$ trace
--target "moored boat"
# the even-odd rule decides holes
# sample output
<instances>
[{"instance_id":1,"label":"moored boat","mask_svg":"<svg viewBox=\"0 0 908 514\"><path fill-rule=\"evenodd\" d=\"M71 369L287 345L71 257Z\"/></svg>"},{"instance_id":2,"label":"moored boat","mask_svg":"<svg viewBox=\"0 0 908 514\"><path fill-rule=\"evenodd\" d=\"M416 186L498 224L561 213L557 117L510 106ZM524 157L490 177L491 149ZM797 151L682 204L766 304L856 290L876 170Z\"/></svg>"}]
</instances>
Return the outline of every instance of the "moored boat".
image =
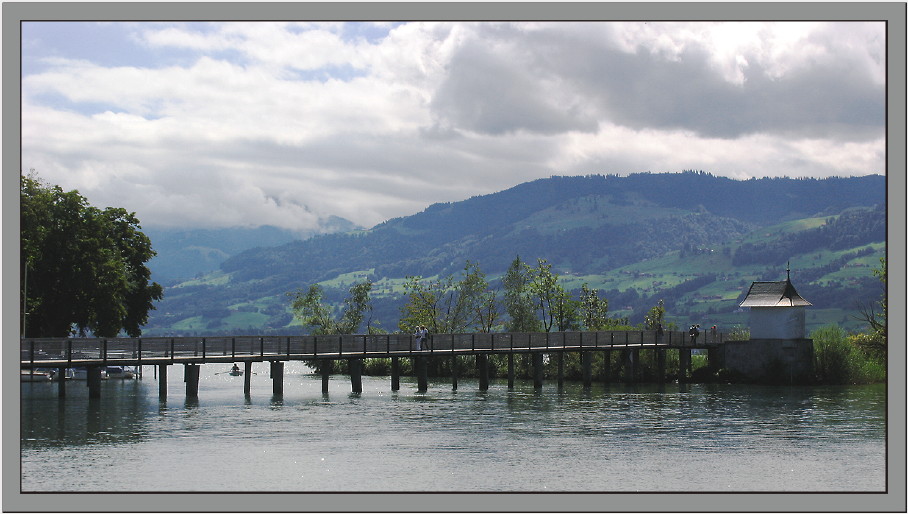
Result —
<instances>
[{"instance_id":1,"label":"moored boat","mask_svg":"<svg viewBox=\"0 0 908 514\"><path fill-rule=\"evenodd\" d=\"M30 370L28 369L20 370L20 382L50 382L53 378L54 372L49 370L37 369Z\"/></svg>"},{"instance_id":2,"label":"moored boat","mask_svg":"<svg viewBox=\"0 0 908 514\"><path fill-rule=\"evenodd\" d=\"M67 368L65 374L65 378L69 380L87 380L88 372L87 368L80 367L78 368ZM101 370L101 379L104 380L108 379L109 377L105 369L103 367Z\"/></svg>"},{"instance_id":3,"label":"moored boat","mask_svg":"<svg viewBox=\"0 0 908 514\"><path fill-rule=\"evenodd\" d=\"M106 371L107 377L113 379L131 379L135 378L135 371L127 367L123 366L107 366L104 371Z\"/></svg>"}]
</instances>

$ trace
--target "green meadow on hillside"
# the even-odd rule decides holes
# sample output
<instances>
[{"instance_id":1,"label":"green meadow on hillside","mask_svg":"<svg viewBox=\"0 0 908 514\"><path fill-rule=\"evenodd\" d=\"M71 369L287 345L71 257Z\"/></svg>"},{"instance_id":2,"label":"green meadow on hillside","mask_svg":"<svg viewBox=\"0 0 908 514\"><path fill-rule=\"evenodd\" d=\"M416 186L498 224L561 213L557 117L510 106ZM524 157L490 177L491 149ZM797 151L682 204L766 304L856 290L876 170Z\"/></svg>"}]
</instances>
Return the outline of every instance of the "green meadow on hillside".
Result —
<instances>
[{"instance_id":1,"label":"green meadow on hillside","mask_svg":"<svg viewBox=\"0 0 908 514\"><path fill-rule=\"evenodd\" d=\"M881 289L872 272L885 252L885 208L880 205L884 182L879 178L812 180L775 179L736 181L688 172L680 174L644 174L628 176L551 177L459 202L432 205L412 216L396 218L355 233L324 235L275 247L258 248L233 256L217 271L167 288L164 299L153 314L145 332L150 335L197 335L245 332L296 334L304 330L290 312L290 293L319 283L327 303L339 309L352 285L367 279L372 281L373 320L389 331L395 331L405 299L407 275L421 275L427 281L459 276L468 260L477 264L502 299L501 278L516 255L532 266L539 257L547 260L564 288L576 296L584 283L608 300L610 316L636 323L661 299L665 301L667 319L682 327L692 323L720 326L724 330L748 324L748 312L737 306L753 282L784 280L788 263L795 288L814 305L808 311L808 329L834 321L847 330L861 330L860 307L879 298Z\"/></svg>"}]
</instances>

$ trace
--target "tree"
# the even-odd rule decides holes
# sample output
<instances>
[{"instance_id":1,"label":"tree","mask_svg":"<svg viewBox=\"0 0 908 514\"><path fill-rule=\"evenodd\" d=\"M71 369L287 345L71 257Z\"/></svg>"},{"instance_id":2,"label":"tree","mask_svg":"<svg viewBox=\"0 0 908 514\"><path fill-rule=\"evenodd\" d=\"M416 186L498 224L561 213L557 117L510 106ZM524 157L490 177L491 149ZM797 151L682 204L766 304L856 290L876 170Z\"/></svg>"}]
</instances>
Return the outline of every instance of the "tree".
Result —
<instances>
[{"instance_id":1,"label":"tree","mask_svg":"<svg viewBox=\"0 0 908 514\"><path fill-rule=\"evenodd\" d=\"M372 283L368 278L365 282L356 283L350 288L348 297L344 301L344 310L336 320L333 314L333 309L323 302L323 290L318 284L312 285L304 292L302 288L288 294L292 299L291 307L297 317L305 326L313 327L311 333L315 335L344 334L352 334L357 332L365 320L367 333L372 334L374 329L371 319L372 306L370 296ZM369 318L365 318L368 312Z\"/></svg>"},{"instance_id":2,"label":"tree","mask_svg":"<svg viewBox=\"0 0 908 514\"><path fill-rule=\"evenodd\" d=\"M880 309L879 313L874 306L861 306L858 318L868 323L869 333L854 335L852 340L867 353L881 358L887 355L887 321L888 309L886 292L887 282L887 262L885 257L880 257L880 268L873 269L873 273L882 283L884 290L880 300L876 303Z\"/></svg>"},{"instance_id":3,"label":"tree","mask_svg":"<svg viewBox=\"0 0 908 514\"><path fill-rule=\"evenodd\" d=\"M549 333L553 328L561 331L577 329L579 323L577 318L580 308L578 302L570 297L570 295L558 281L559 276L551 271L552 265L548 263L546 259L538 259L536 268L530 268L530 277L529 290L534 299L535 305L544 330Z\"/></svg>"},{"instance_id":4,"label":"tree","mask_svg":"<svg viewBox=\"0 0 908 514\"><path fill-rule=\"evenodd\" d=\"M644 329L648 330L654 330L661 325L665 328L664 318L665 314L664 300L660 299L657 305L651 308L648 314L645 315Z\"/></svg>"},{"instance_id":5,"label":"tree","mask_svg":"<svg viewBox=\"0 0 908 514\"><path fill-rule=\"evenodd\" d=\"M401 330L410 331L419 325L426 325L432 333L460 333L490 326L498 316L494 306L494 294L488 291L488 282L477 264L467 261L460 281L451 275L441 279L427 281L419 276L409 276L404 286L409 301L401 308L402 315L399 324Z\"/></svg>"},{"instance_id":6,"label":"tree","mask_svg":"<svg viewBox=\"0 0 908 514\"><path fill-rule=\"evenodd\" d=\"M581 326L579 315L580 313L580 302L572 298L569 292L559 285L552 306L552 310L554 325L558 331L564 331L579 330Z\"/></svg>"},{"instance_id":7,"label":"tree","mask_svg":"<svg viewBox=\"0 0 908 514\"><path fill-rule=\"evenodd\" d=\"M557 284L558 278L551 270L551 264L548 264L546 259L537 259L537 266L532 269L531 274L530 291L535 298L537 309L539 313L544 331L550 332L554 324L555 304L561 297L560 285Z\"/></svg>"},{"instance_id":8,"label":"tree","mask_svg":"<svg viewBox=\"0 0 908 514\"><path fill-rule=\"evenodd\" d=\"M23 314L23 335L27 337L66 337L77 333L84 336L89 333L102 337L116 337L122 330L131 337L141 336L141 327L148 321L148 312L155 308L153 302L163 298L163 288L150 280L151 272L144 264L155 255L148 237L140 231L139 219L124 209L109 207L102 210L92 206L76 190L65 192L58 186L45 184L33 175L20 177L20 307Z\"/></svg>"},{"instance_id":9,"label":"tree","mask_svg":"<svg viewBox=\"0 0 908 514\"><path fill-rule=\"evenodd\" d=\"M501 315L497 298L498 291L487 290L483 293L480 304L477 308L477 314L478 328L480 332L490 333L496 325Z\"/></svg>"},{"instance_id":10,"label":"tree","mask_svg":"<svg viewBox=\"0 0 908 514\"><path fill-rule=\"evenodd\" d=\"M583 326L586 330L595 331L603 330L610 326L611 322L607 316L608 308L608 300L599 297L599 289L590 289L588 284L584 283L581 288L580 303L580 315Z\"/></svg>"},{"instance_id":11,"label":"tree","mask_svg":"<svg viewBox=\"0 0 908 514\"><path fill-rule=\"evenodd\" d=\"M509 317L505 327L508 332L531 332L538 331L541 324L536 317L534 303L530 286L532 279L530 267L517 256L510 266L503 280L505 289L505 310Z\"/></svg>"}]
</instances>

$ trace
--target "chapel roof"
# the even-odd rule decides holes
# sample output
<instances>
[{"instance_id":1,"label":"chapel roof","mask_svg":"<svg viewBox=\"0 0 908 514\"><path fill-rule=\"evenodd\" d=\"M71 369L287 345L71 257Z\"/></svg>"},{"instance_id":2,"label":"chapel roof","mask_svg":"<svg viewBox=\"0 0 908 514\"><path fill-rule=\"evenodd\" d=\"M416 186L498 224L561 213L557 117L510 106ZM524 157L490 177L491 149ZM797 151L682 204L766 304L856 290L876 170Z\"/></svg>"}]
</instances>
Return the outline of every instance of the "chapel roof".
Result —
<instances>
[{"instance_id":1,"label":"chapel roof","mask_svg":"<svg viewBox=\"0 0 908 514\"><path fill-rule=\"evenodd\" d=\"M790 280L790 270L789 276L785 281L765 282L761 281L757 282L753 282L745 298L740 305L742 307L784 307L807 306L813 305L811 303L799 295Z\"/></svg>"}]
</instances>

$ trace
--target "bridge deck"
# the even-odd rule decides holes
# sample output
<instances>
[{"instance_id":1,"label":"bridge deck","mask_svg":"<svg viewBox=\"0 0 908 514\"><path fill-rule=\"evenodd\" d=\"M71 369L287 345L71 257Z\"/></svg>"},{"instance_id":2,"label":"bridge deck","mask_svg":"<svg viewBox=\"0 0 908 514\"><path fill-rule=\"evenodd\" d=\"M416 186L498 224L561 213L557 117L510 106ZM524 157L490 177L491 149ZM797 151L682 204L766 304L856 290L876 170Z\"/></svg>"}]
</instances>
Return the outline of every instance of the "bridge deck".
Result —
<instances>
[{"instance_id":1,"label":"bridge deck","mask_svg":"<svg viewBox=\"0 0 908 514\"><path fill-rule=\"evenodd\" d=\"M685 332L667 331L657 340L656 331L645 331L609 331L587 332L441 334L431 335L426 349L418 350L414 336L398 334L374 335L272 336L140 338L49 338L21 339L20 344L20 365L22 369L49 367L77 367L99 365L139 365L274 361L397 357L523 353L550 353L638 348L711 348L722 344L727 334L702 332L693 344Z\"/></svg>"}]
</instances>

